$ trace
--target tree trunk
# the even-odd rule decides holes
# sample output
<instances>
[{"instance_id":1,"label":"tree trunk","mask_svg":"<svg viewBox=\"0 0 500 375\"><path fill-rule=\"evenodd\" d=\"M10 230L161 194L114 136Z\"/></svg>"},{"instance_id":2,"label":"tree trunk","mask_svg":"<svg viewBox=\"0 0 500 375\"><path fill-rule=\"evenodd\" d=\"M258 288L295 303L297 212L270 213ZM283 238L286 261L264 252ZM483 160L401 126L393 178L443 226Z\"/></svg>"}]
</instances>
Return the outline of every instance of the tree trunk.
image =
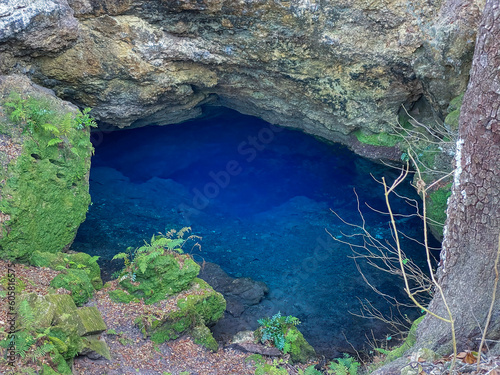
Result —
<instances>
[{"instance_id":1,"label":"tree trunk","mask_svg":"<svg viewBox=\"0 0 500 375\"><path fill-rule=\"evenodd\" d=\"M440 268L438 272L439 280L455 320L458 350L477 348L486 320L491 301L495 276L494 262L497 255L500 227L500 0L487 0L477 38L470 80L462 105L456 156L456 168L452 195L449 201ZM451 352L451 332L450 325L428 315L418 328L417 345L437 349L442 354ZM496 300L486 339L500 340L500 296ZM444 317L448 317L442 300L437 291L430 305L430 310ZM500 344L496 344L495 352L500 352Z\"/></svg>"}]
</instances>

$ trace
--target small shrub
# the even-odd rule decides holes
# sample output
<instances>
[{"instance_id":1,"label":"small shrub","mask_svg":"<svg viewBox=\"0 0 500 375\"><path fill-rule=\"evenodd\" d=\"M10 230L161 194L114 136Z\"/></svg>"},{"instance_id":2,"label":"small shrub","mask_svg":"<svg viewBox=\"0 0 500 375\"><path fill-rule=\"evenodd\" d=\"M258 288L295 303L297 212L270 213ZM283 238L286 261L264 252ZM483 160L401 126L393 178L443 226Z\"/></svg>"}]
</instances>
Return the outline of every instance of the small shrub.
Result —
<instances>
[{"instance_id":1,"label":"small shrub","mask_svg":"<svg viewBox=\"0 0 500 375\"><path fill-rule=\"evenodd\" d=\"M270 318L264 318L257 320L261 327L259 328L262 334L261 341L262 343L271 342L279 349L285 353L285 354L289 352L291 342L295 341L296 338L294 334L287 337L287 334L290 328L301 323L298 318L291 316L282 316L280 312L279 312Z\"/></svg>"}]
</instances>

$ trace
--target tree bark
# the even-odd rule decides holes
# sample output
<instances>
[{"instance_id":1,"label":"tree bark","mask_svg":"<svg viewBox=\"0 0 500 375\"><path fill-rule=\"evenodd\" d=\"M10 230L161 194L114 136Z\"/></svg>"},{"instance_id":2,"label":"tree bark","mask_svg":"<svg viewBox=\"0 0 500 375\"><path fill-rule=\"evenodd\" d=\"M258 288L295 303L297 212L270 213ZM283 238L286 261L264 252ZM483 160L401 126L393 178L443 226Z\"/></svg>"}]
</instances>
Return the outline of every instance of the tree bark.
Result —
<instances>
[{"instance_id":1,"label":"tree bark","mask_svg":"<svg viewBox=\"0 0 500 375\"><path fill-rule=\"evenodd\" d=\"M448 205L447 217L438 278L455 320L458 350L477 348L490 306L495 276L494 263L498 249L500 226L500 0L487 0L477 38L470 79L461 110L456 156L456 169L452 193ZM451 350L451 330L450 325L428 315L418 328L417 345L433 348L442 354L449 354ZM500 298L496 298L491 321L486 339L500 340ZM429 306L432 311L444 317L448 317L441 298L437 293ZM500 353L500 343L492 351Z\"/></svg>"}]
</instances>

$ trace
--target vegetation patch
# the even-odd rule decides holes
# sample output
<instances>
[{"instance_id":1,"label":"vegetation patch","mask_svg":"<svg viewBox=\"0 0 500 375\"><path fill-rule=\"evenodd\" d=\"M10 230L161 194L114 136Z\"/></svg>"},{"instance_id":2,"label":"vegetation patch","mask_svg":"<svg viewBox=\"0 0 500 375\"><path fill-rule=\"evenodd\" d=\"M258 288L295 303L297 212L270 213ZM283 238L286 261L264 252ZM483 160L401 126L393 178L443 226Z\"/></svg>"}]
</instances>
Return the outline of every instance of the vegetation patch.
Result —
<instances>
[{"instance_id":1,"label":"vegetation patch","mask_svg":"<svg viewBox=\"0 0 500 375\"><path fill-rule=\"evenodd\" d=\"M68 269L82 270L86 272L90 280L92 285L96 290L100 290L103 286L100 268L98 264L97 265L98 256L91 256L85 253L52 253L35 251L31 254L30 261L31 264L38 267L47 267L59 271L65 271Z\"/></svg>"},{"instance_id":2,"label":"vegetation patch","mask_svg":"<svg viewBox=\"0 0 500 375\"><path fill-rule=\"evenodd\" d=\"M72 374L71 365L73 358L87 348L109 358L109 350L104 342L95 343L96 336L106 329L104 322L96 308L90 308L78 309L70 296L51 294L41 296L34 293L20 295L17 306L16 332L13 340L16 352L21 358L19 371L29 364L38 366L44 374ZM6 348L11 344L4 331L4 337L0 343L1 347Z\"/></svg>"},{"instance_id":3,"label":"vegetation patch","mask_svg":"<svg viewBox=\"0 0 500 375\"><path fill-rule=\"evenodd\" d=\"M202 328L207 326L212 325L222 317L226 308L226 303L223 297L220 293L214 291L212 287L202 280L197 278L194 281L192 288L175 297L175 308L171 311L160 313L147 313L136 319L135 324L137 324L145 337L150 336L153 341L159 344L169 340L176 339L182 334L187 333L191 334L197 343L206 347L211 350L217 350L217 345L208 329Z\"/></svg>"},{"instance_id":4,"label":"vegetation patch","mask_svg":"<svg viewBox=\"0 0 500 375\"><path fill-rule=\"evenodd\" d=\"M68 106L63 106L59 100L42 93L34 93L26 95L13 92L0 104L8 118L2 118L2 122L8 122L2 126L3 131L12 142L20 145L22 151L19 156L10 160L9 164L0 169L0 186L3 198L0 202L0 210L7 219L0 223L0 249L5 259L27 261L33 249L54 253L63 250L73 239L80 223L84 220L90 201L87 176L90 166L90 157L93 151L89 138L89 126L97 126L88 114L88 110L81 112Z\"/></svg>"},{"instance_id":5,"label":"vegetation patch","mask_svg":"<svg viewBox=\"0 0 500 375\"><path fill-rule=\"evenodd\" d=\"M191 228L184 228L178 232L172 229L167 235L153 236L150 242L135 250L129 249L129 253L119 253L112 259L124 259L125 267L119 274L120 285L135 297L144 299L145 304L152 304L189 288L199 272L200 266L194 262L190 255L184 254L183 247L187 241L196 237L191 235L186 239L182 238Z\"/></svg>"},{"instance_id":6,"label":"vegetation patch","mask_svg":"<svg viewBox=\"0 0 500 375\"><path fill-rule=\"evenodd\" d=\"M385 133L381 133L377 134L373 133L369 133L365 131L360 129L353 132L359 142L366 144L377 146L386 147L393 147L402 141L402 137L398 135Z\"/></svg>"},{"instance_id":7,"label":"vegetation patch","mask_svg":"<svg viewBox=\"0 0 500 375\"><path fill-rule=\"evenodd\" d=\"M296 362L305 363L315 356L315 352L311 345L305 340L302 334L296 327L300 322L297 317L289 316L282 316L280 312L269 318L263 318L258 320L260 326L254 333L255 337L263 343L274 346L280 350L285 354L290 354L290 358L292 362Z\"/></svg>"}]
</instances>

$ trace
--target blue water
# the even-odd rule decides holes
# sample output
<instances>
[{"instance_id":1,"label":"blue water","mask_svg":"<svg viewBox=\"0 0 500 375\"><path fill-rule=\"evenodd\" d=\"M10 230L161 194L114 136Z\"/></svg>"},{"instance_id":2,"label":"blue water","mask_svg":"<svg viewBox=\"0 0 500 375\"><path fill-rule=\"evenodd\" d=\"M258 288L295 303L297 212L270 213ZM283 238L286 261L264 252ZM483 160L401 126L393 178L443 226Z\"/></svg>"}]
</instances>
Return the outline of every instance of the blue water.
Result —
<instances>
[{"instance_id":1,"label":"blue water","mask_svg":"<svg viewBox=\"0 0 500 375\"><path fill-rule=\"evenodd\" d=\"M90 190L93 203L73 245L73 249L100 256L106 273L116 269L120 264L108 262L114 255L130 246L138 247L156 233L191 225L194 234L202 237L202 251L193 250L194 260L218 263L232 277L248 277L267 283L271 291L262 303L249 309L239 319L252 330L257 326L256 319L279 312L297 316L302 322L299 328L318 352L330 355L350 348L350 343L360 349L366 339L365 334L383 336L385 327L375 320L356 317L349 312L360 312L359 298L368 300L380 309L388 311L388 305L366 285L355 266L349 246L333 241L326 230L339 239L355 232L355 228L343 224L330 210L334 209L345 221L361 224L353 188L359 196L367 227L380 239L391 237L386 216L377 213L365 206L364 201L374 209L384 210L383 189L370 174L379 179L383 176L390 182L397 177L398 171L358 157L342 146L325 142L298 131L273 126L259 119L228 110L221 110L200 120L160 127L156 126L106 133L97 137L90 178ZM398 296L404 295L399 282L360 263L366 277L383 291ZM417 239L422 239L422 225L418 218L400 220L400 230ZM424 264L423 251L412 241L403 240L406 251L416 262ZM393 209L404 214L414 213L414 209L402 199L393 201ZM415 199L415 194L408 182L398 191Z\"/></svg>"}]
</instances>

